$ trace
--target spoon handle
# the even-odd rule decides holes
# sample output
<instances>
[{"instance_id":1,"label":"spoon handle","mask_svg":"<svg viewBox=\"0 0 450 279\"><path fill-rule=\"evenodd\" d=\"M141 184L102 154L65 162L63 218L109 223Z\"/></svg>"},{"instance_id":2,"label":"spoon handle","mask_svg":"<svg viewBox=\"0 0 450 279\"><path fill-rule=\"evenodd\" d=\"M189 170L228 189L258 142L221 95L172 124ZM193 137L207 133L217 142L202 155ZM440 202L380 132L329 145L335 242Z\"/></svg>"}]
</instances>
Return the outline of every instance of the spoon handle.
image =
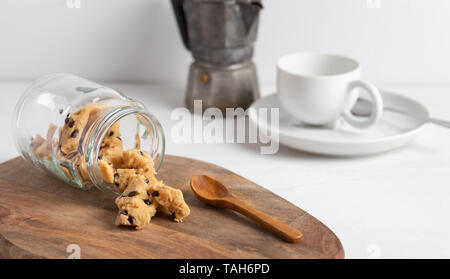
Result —
<instances>
[{"instance_id":1,"label":"spoon handle","mask_svg":"<svg viewBox=\"0 0 450 279\"><path fill-rule=\"evenodd\" d=\"M450 128L450 123L449 121L445 121L440 119L432 118L430 118L429 121L430 122L443 127Z\"/></svg>"},{"instance_id":2,"label":"spoon handle","mask_svg":"<svg viewBox=\"0 0 450 279\"><path fill-rule=\"evenodd\" d=\"M299 241L302 237L302 233L294 228L267 214L255 209L244 202L236 198L232 197L228 201L233 205L232 209L251 219L273 233L277 235L285 241L294 243Z\"/></svg>"}]
</instances>

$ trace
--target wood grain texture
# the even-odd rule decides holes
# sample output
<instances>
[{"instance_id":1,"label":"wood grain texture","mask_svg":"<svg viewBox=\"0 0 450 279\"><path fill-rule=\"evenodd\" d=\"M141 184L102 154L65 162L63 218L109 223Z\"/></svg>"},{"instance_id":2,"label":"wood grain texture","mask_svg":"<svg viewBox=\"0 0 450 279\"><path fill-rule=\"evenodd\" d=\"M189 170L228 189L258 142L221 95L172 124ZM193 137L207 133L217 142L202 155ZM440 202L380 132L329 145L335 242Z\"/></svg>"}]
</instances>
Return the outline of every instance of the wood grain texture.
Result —
<instances>
[{"instance_id":1,"label":"wood grain texture","mask_svg":"<svg viewBox=\"0 0 450 279\"><path fill-rule=\"evenodd\" d=\"M181 224L173 222L169 216L158 214L147 227L139 231L114 226L116 211L112 196L95 189L90 191L82 191L71 187L51 176L32 167L18 157L0 165L0 258L67 258L66 247L70 244L80 245L82 258L344 258L343 247L335 234L319 221L304 211L269 191L238 175L218 166L204 162L187 158L167 155L158 176L168 184L181 189L191 210L191 215ZM253 222L233 211L212 207L198 200L189 187L190 176L204 174L215 178L224 183L236 197L243 200L255 208L271 215L303 232L303 239L298 243L287 243Z\"/></svg>"}]
</instances>

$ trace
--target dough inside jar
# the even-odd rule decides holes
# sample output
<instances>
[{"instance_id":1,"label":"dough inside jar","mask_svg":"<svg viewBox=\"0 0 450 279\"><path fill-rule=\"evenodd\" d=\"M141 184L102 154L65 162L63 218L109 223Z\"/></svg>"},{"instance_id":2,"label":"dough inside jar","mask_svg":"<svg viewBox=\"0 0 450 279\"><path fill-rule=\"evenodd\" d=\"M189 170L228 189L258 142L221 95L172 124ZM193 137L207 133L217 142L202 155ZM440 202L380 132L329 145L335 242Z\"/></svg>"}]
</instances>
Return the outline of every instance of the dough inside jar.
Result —
<instances>
[{"instance_id":1,"label":"dough inside jar","mask_svg":"<svg viewBox=\"0 0 450 279\"><path fill-rule=\"evenodd\" d=\"M102 141L98 158L98 166L102 179L107 183L113 184L121 194L115 201L118 208L118 212L115 223L120 226L130 226L141 229L147 225L158 211L166 212L172 215L174 221L180 222L190 214L190 210L184 199L183 194L180 190L167 186L162 181L157 179L153 161L151 156L139 148L140 144L137 140L134 149L124 151L120 131L120 123L118 120L108 131ZM94 119L99 116L102 110L102 106L90 104L73 113L66 116L65 123L59 130L59 140L57 154L58 159L72 162L78 171L79 175L85 184L90 183L90 179L85 160L78 150L80 141ZM51 124L46 139L38 135L31 141L32 149L37 157L49 159L51 155L51 139L57 128L55 125ZM65 174L71 179L73 178L69 171L61 166Z\"/></svg>"}]
</instances>

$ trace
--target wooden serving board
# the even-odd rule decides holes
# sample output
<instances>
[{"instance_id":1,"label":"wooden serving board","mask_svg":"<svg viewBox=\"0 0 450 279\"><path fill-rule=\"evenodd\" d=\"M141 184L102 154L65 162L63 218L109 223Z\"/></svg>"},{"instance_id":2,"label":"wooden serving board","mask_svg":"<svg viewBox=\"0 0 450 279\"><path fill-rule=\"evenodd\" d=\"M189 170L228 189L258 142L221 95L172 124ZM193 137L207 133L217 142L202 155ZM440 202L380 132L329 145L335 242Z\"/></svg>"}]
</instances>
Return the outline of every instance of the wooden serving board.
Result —
<instances>
[{"instance_id":1,"label":"wooden serving board","mask_svg":"<svg viewBox=\"0 0 450 279\"><path fill-rule=\"evenodd\" d=\"M96 189L89 191L82 191L69 186L53 177L32 167L19 157L0 164L0 258L66 258L71 254L66 251L68 245L75 244L79 246L81 258L344 258L343 247L334 233L319 221L304 211L269 191L238 175L218 166L201 161L167 155L158 176L167 183L182 190L186 201L191 209L191 215L182 223L174 223L170 217L160 213L155 216L147 227L138 231L113 225L117 211L112 196ZM304 237L298 244L287 243L244 217L230 210L215 208L205 204L196 199L189 186L190 177L199 174L206 174L219 180L231 190L233 194L259 209L302 231Z\"/></svg>"}]
</instances>

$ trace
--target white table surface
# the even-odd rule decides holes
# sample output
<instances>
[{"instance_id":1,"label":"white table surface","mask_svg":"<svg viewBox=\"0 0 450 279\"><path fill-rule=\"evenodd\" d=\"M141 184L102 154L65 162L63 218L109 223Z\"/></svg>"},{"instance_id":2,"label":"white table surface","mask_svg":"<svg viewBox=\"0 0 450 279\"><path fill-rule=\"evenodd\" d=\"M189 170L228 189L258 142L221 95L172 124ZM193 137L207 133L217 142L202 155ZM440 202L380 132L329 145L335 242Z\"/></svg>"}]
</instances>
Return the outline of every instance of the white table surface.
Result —
<instances>
[{"instance_id":1,"label":"white table surface","mask_svg":"<svg viewBox=\"0 0 450 279\"><path fill-rule=\"evenodd\" d=\"M184 94L183 86L170 86L143 84L118 84L108 83L108 85L144 102L163 124L167 135L167 153L208 161L229 169L274 192L305 210L320 220L335 232L342 241L347 258L409 258L428 257L433 258L450 257L450 131L430 124L413 143L399 150L371 157L353 158L332 158L315 156L281 146L278 153L274 155L260 155L258 146L245 144L175 144L170 137L170 128L177 122L169 119L172 109L183 106ZM4 82L0 83L0 126L5 127L0 138L0 163L19 155L13 143L10 130L13 107L29 82ZM424 86L398 85L381 87L395 90L424 103L435 117L450 119L450 86ZM274 92L274 86L264 86L262 90L262 96Z\"/></svg>"}]
</instances>

